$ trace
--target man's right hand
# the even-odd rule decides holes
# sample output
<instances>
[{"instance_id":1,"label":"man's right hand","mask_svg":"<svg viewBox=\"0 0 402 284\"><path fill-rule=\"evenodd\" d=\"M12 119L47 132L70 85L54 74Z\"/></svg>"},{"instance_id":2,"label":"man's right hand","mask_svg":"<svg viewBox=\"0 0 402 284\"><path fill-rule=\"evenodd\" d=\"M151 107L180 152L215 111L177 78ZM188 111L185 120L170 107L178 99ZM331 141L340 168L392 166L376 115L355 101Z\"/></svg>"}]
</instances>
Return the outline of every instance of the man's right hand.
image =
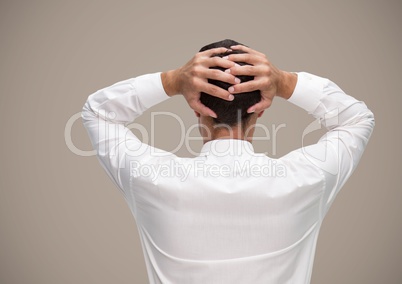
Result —
<instances>
[{"instance_id":1,"label":"man's right hand","mask_svg":"<svg viewBox=\"0 0 402 284\"><path fill-rule=\"evenodd\" d=\"M293 92L297 82L297 75L295 74L283 71L274 66L268 59L265 54L261 53L243 45L238 45L236 46L232 46L231 49L246 52L241 54L232 54L226 57L232 61L248 63L250 65L236 66L225 71L236 76L237 75L243 75L254 76L254 80L249 81L229 88L229 91L234 94L254 91L255 90L260 90L262 98L259 102L248 109L249 113L254 112L258 113L271 106L273 100L275 96L279 96L285 99L289 99Z\"/></svg>"},{"instance_id":2,"label":"man's right hand","mask_svg":"<svg viewBox=\"0 0 402 284\"><path fill-rule=\"evenodd\" d=\"M215 112L201 103L200 98L201 92L202 92L230 101L234 98L230 92L212 84L208 83L208 79L219 80L234 85L240 83L240 80L233 75L217 69L210 69L210 67L218 66L227 69L235 66L234 62L230 60L221 58L213 55L224 53L229 49L223 47L221 48L216 48L197 53L190 61L180 68L162 73L161 77L163 86L168 96L182 94L191 108L201 114L207 116L217 117Z\"/></svg>"}]
</instances>

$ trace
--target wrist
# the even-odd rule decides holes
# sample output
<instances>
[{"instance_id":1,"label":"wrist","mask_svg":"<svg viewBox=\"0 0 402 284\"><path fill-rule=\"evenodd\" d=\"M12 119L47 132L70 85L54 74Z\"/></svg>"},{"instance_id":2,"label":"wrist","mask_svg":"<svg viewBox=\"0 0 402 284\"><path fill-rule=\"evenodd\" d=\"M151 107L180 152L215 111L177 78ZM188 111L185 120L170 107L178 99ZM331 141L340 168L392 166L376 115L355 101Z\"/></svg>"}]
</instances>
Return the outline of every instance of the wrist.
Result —
<instances>
[{"instance_id":1,"label":"wrist","mask_svg":"<svg viewBox=\"0 0 402 284\"><path fill-rule=\"evenodd\" d=\"M278 93L277 96L281 97L287 100L291 97L293 93L296 86L297 80L297 75L298 74L289 72L283 71L281 71L281 77L278 84L279 85L278 89Z\"/></svg>"},{"instance_id":2,"label":"wrist","mask_svg":"<svg viewBox=\"0 0 402 284\"><path fill-rule=\"evenodd\" d=\"M161 75L162 84L165 91L167 95L171 97L175 95L179 94L178 82L177 77L177 70L168 70L170 71L163 72Z\"/></svg>"}]
</instances>

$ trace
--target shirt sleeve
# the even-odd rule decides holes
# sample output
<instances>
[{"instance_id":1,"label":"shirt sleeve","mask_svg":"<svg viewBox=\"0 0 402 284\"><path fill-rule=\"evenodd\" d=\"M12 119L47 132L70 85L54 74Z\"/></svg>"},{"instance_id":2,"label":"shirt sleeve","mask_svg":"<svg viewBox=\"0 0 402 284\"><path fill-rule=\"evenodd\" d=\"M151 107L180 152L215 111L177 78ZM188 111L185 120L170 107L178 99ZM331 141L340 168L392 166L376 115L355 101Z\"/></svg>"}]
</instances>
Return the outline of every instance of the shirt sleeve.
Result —
<instances>
[{"instance_id":1,"label":"shirt sleeve","mask_svg":"<svg viewBox=\"0 0 402 284\"><path fill-rule=\"evenodd\" d=\"M92 145L96 151L98 160L114 183L126 198L126 191L129 187L130 177L130 163L135 162L142 162L150 158L155 154L163 154L165 151L152 147L146 143L142 143L133 133L131 129L135 128L139 125L128 125L149 108L169 98L165 92L162 84L160 71L159 73L148 74L118 82L108 87L99 90L89 96L83 107L81 114L83 120L83 124L87 131ZM138 128L141 132L144 140L144 135L148 136L144 129Z\"/></svg>"},{"instance_id":2,"label":"shirt sleeve","mask_svg":"<svg viewBox=\"0 0 402 284\"><path fill-rule=\"evenodd\" d=\"M322 217L324 217L339 191L356 168L366 147L375 125L373 113L367 107L364 102L358 100L348 95L332 81L315 75L304 72L298 72L298 80L294 91L288 101L302 108L317 120L305 128L302 139L308 134L324 126L328 130L319 140L316 144L304 146L290 154L289 156L298 155L298 161L302 160L304 164L314 165L322 175L324 179L325 188L322 203Z\"/></svg>"}]
</instances>

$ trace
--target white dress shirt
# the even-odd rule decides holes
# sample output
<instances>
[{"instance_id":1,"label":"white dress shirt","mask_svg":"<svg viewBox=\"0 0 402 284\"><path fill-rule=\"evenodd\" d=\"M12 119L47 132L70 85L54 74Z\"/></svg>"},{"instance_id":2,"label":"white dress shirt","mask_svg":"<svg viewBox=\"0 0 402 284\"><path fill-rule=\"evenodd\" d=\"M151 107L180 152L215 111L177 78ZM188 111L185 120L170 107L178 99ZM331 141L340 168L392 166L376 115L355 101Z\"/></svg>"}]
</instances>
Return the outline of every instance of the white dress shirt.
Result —
<instances>
[{"instance_id":1,"label":"white dress shirt","mask_svg":"<svg viewBox=\"0 0 402 284\"><path fill-rule=\"evenodd\" d=\"M287 283L301 284L310 282L318 234L324 217L338 192L355 169L367 144L374 126L374 116L364 103L346 94L335 84L327 79L299 71L296 88L288 101L304 109L329 130L316 144L300 148L278 159L254 152L252 144L244 140L228 139L213 140L203 145L200 155L194 158L183 158L141 142L129 129L128 124L149 108L169 98L163 88L160 73L149 74L119 82L90 95L82 110L83 122L101 165L122 193L134 216L140 237L150 283L201 284L228 283L232 284Z\"/></svg>"}]
</instances>

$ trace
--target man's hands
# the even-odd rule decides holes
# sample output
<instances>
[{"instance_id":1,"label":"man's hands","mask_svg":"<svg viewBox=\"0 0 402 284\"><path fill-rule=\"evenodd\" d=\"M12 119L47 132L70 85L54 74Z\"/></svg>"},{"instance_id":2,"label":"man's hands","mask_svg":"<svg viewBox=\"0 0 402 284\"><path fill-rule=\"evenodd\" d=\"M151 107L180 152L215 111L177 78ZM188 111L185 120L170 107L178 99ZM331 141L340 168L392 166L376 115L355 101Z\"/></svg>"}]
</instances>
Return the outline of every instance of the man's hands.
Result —
<instances>
[{"instance_id":1,"label":"man's hands","mask_svg":"<svg viewBox=\"0 0 402 284\"><path fill-rule=\"evenodd\" d=\"M239 54L232 54L223 58L218 57L214 55L226 52L229 49L223 48L217 48L198 53L187 63L182 67L177 69L162 73L162 81L164 89L169 96L180 94L184 96L190 107L201 114L216 117L215 113L200 102L200 93L204 92L217 97L230 101L234 99L233 94L261 90L262 100L248 109L248 113L255 112L259 113L270 106L274 97L279 96L288 100L292 94L297 82L297 75L280 70L271 63L264 54L247 47L240 45L230 47L234 50L241 50L247 53ZM208 83L208 79L212 79L226 82L233 85L229 90L225 90L212 84ZM243 75L254 76L254 80L242 83L235 75ZM226 69L225 72L215 69L209 69L209 67L219 66ZM251 65L240 66L234 62L244 62Z\"/></svg>"},{"instance_id":2,"label":"man's hands","mask_svg":"<svg viewBox=\"0 0 402 284\"><path fill-rule=\"evenodd\" d=\"M280 70L271 63L264 54L242 45L237 45L230 48L234 50L241 50L247 53L239 54L232 54L226 57L229 61L244 62L252 65L235 66L225 71L233 75L241 75L254 76L254 80L233 86L229 88L230 93L234 94L239 93L248 92L260 89L262 98L260 102L252 106L248 110L249 113L254 112L258 113L267 108L270 107L275 96L279 96L285 99L289 99L292 94L297 82L297 75Z\"/></svg>"},{"instance_id":3,"label":"man's hands","mask_svg":"<svg viewBox=\"0 0 402 284\"><path fill-rule=\"evenodd\" d=\"M181 94L185 97L190 107L203 115L208 115L213 117L217 117L213 111L200 102L200 92L204 92L229 101L233 100L234 96L228 91L207 82L210 79L217 80L233 84L241 83L234 75L215 69L210 69L209 67L219 66L226 69L235 66L235 63L229 60L211 56L226 52L228 48L217 48L197 53L191 60L182 67L177 69L162 73L162 82L166 93L170 96Z\"/></svg>"}]
</instances>

